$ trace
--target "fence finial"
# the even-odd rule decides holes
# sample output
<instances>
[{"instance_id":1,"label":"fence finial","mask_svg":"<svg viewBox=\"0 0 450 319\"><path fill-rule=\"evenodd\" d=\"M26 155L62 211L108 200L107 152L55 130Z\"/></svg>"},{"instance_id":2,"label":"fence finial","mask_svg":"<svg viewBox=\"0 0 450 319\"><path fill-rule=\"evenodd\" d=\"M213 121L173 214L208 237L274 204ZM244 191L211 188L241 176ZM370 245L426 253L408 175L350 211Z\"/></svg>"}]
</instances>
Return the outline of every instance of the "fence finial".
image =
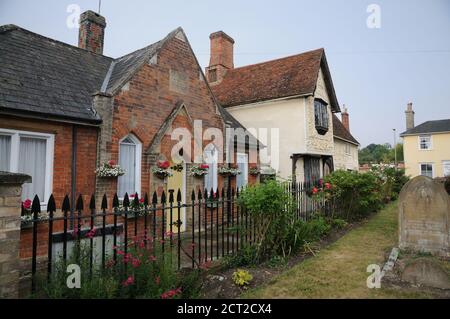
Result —
<instances>
[{"instance_id":1,"label":"fence finial","mask_svg":"<svg viewBox=\"0 0 450 319\"><path fill-rule=\"evenodd\" d=\"M118 208L120 205L117 193L116 192L113 198L113 208Z\"/></svg>"},{"instance_id":2,"label":"fence finial","mask_svg":"<svg viewBox=\"0 0 450 319\"><path fill-rule=\"evenodd\" d=\"M82 195L80 194L77 200L76 206L76 210L79 212L83 210L84 205Z\"/></svg>"},{"instance_id":3,"label":"fence finial","mask_svg":"<svg viewBox=\"0 0 450 319\"><path fill-rule=\"evenodd\" d=\"M94 194L92 194L89 205L89 209L94 210L96 209L96 205L95 198Z\"/></svg>"},{"instance_id":4,"label":"fence finial","mask_svg":"<svg viewBox=\"0 0 450 319\"><path fill-rule=\"evenodd\" d=\"M162 193L161 200L161 202L162 204L166 204L166 195L164 190Z\"/></svg>"},{"instance_id":5,"label":"fence finial","mask_svg":"<svg viewBox=\"0 0 450 319\"><path fill-rule=\"evenodd\" d=\"M42 212L41 211L40 199L39 198L36 194L33 200L31 209L33 213L37 212L38 213Z\"/></svg>"},{"instance_id":6,"label":"fence finial","mask_svg":"<svg viewBox=\"0 0 450 319\"><path fill-rule=\"evenodd\" d=\"M169 191L169 203L173 203L174 201L174 190L172 189L170 190Z\"/></svg>"},{"instance_id":7,"label":"fence finial","mask_svg":"<svg viewBox=\"0 0 450 319\"><path fill-rule=\"evenodd\" d=\"M123 201L123 207L127 208L128 206L129 208L130 203L128 193L125 193L125 195Z\"/></svg>"},{"instance_id":8,"label":"fence finial","mask_svg":"<svg viewBox=\"0 0 450 319\"><path fill-rule=\"evenodd\" d=\"M200 188L198 191L198 200L202 200L202 192Z\"/></svg>"},{"instance_id":9,"label":"fence finial","mask_svg":"<svg viewBox=\"0 0 450 319\"><path fill-rule=\"evenodd\" d=\"M104 194L102 199L101 208L102 209L107 209L107 198L106 194Z\"/></svg>"},{"instance_id":10,"label":"fence finial","mask_svg":"<svg viewBox=\"0 0 450 319\"><path fill-rule=\"evenodd\" d=\"M177 196L177 201L179 204L182 200L182 196L181 191L182 190L178 189Z\"/></svg>"},{"instance_id":11,"label":"fence finial","mask_svg":"<svg viewBox=\"0 0 450 319\"><path fill-rule=\"evenodd\" d=\"M148 195L149 194L145 193L144 198L144 206L148 206L149 202Z\"/></svg>"},{"instance_id":12,"label":"fence finial","mask_svg":"<svg viewBox=\"0 0 450 319\"><path fill-rule=\"evenodd\" d=\"M139 199L138 193L136 191L135 196L133 200L133 203L134 207L139 207L140 202Z\"/></svg>"},{"instance_id":13,"label":"fence finial","mask_svg":"<svg viewBox=\"0 0 450 319\"><path fill-rule=\"evenodd\" d=\"M70 202L69 197L70 196L66 195L63 200L62 209L62 211L66 212L70 210Z\"/></svg>"},{"instance_id":14,"label":"fence finial","mask_svg":"<svg viewBox=\"0 0 450 319\"><path fill-rule=\"evenodd\" d=\"M56 205L53 194L52 194L49 199L47 206L47 212L53 214L56 210Z\"/></svg>"},{"instance_id":15,"label":"fence finial","mask_svg":"<svg viewBox=\"0 0 450 319\"><path fill-rule=\"evenodd\" d=\"M157 194L156 191L154 191L152 199L152 204L156 205L158 202Z\"/></svg>"},{"instance_id":16,"label":"fence finial","mask_svg":"<svg viewBox=\"0 0 450 319\"><path fill-rule=\"evenodd\" d=\"M191 195L191 200L194 201L195 201L195 191L193 188Z\"/></svg>"},{"instance_id":17,"label":"fence finial","mask_svg":"<svg viewBox=\"0 0 450 319\"><path fill-rule=\"evenodd\" d=\"M208 190L205 188L204 193L204 197L206 201L208 198Z\"/></svg>"}]
</instances>

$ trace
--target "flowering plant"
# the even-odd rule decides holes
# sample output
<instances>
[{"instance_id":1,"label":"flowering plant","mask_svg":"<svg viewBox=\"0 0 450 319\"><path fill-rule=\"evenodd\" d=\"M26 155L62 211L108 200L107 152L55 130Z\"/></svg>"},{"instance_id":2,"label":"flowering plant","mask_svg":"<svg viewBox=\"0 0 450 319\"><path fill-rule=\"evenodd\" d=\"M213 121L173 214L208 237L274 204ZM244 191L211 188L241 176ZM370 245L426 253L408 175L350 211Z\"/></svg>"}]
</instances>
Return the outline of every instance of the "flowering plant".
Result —
<instances>
[{"instance_id":1,"label":"flowering plant","mask_svg":"<svg viewBox=\"0 0 450 319\"><path fill-rule=\"evenodd\" d=\"M219 166L218 172L220 175L229 176L236 176L240 174L242 174L241 173L240 169L234 166L228 166L230 167L222 166L220 168Z\"/></svg>"},{"instance_id":2,"label":"flowering plant","mask_svg":"<svg viewBox=\"0 0 450 319\"><path fill-rule=\"evenodd\" d=\"M193 176L197 177L201 177L207 174L208 174L209 166L208 164L202 164L200 165L193 165L190 169L190 175Z\"/></svg>"},{"instance_id":3,"label":"flowering plant","mask_svg":"<svg viewBox=\"0 0 450 319\"><path fill-rule=\"evenodd\" d=\"M161 178L171 177L173 175L170 169L170 162L168 161L158 161L156 165L152 168L152 172L156 175Z\"/></svg>"},{"instance_id":4,"label":"flowering plant","mask_svg":"<svg viewBox=\"0 0 450 319\"><path fill-rule=\"evenodd\" d=\"M121 176L125 174L125 170L115 163L115 161L111 160L107 162L102 164L99 168L97 168L95 172L98 177L117 177Z\"/></svg>"},{"instance_id":5,"label":"flowering plant","mask_svg":"<svg viewBox=\"0 0 450 319\"><path fill-rule=\"evenodd\" d=\"M260 175L260 168L256 166L257 167L251 167L249 170L250 175L255 175L253 176Z\"/></svg>"},{"instance_id":6,"label":"flowering plant","mask_svg":"<svg viewBox=\"0 0 450 319\"><path fill-rule=\"evenodd\" d=\"M171 169L177 172L182 172L184 168L183 162L176 164L174 164L171 168Z\"/></svg>"},{"instance_id":7,"label":"flowering plant","mask_svg":"<svg viewBox=\"0 0 450 319\"><path fill-rule=\"evenodd\" d=\"M34 220L34 216L31 212L32 201L30 199L26 199L26 200L22 202L21 224L21 226L28 226L32 224ZM44 212L42 212L38 214L37 222L38 221L48 220L48 214Z\"/></svg>"}]
</instances>

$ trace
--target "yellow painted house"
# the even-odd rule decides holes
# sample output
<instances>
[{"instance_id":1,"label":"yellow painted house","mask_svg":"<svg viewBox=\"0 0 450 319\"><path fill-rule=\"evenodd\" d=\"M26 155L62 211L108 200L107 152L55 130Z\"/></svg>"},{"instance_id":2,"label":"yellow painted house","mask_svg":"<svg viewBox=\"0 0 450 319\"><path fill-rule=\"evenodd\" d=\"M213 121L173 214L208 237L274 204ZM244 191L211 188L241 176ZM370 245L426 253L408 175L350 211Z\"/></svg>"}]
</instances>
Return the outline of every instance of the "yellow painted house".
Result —
<instances>
[{"instance_id":1,"label":"yellow painted house","mask_svg":"<svg viewBox=\"0 0 450 319\"><path fill-rule=\"evenodd\" d=\"M407 124L407 130L400 135L404 141L404 154L406 174L412 177L423 175L435 178L439 177L450 176L450 119L429 121L414 127L414 112L410 103L406 112Z\"/></svg>"}]
</instances>

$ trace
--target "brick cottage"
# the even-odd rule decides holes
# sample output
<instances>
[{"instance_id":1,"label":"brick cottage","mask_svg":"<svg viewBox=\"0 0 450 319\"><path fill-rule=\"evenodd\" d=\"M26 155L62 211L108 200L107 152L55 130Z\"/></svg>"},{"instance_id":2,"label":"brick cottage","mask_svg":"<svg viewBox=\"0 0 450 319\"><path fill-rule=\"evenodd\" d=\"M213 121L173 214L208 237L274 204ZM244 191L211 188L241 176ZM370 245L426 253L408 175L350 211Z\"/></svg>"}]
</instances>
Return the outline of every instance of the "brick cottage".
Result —
<instances>
[{"instance_id":1,"label":"brick cottage","mask_svg":"<svg viewBox=\"0 0 450 319\"><path fill-rule=\"evenodd\" d=\"M80 16L79 48L31 32L14 25L0 26L0 171L21 172L32 176L32 183L24 185L22 200L38 195L44 207L51 193L59 205L66 194L70 194L72 204L80 193L87 197L95 193L97 198L106 193L110 199L116 191L121 198L126 194L141 194L181 189L184 199L195 189L219 189L230 186L243 186L257 181L257 176L249 174L251 166L257 166L257 160L250 164L249 147L256 147L257 142L251 138L242 143L232 143L234 157L240 155L241 174L235 178L221 177L218 170L230 149L226 143L220 143L211 130L216 129L224 135L226 128L244 128L218 104L208 84L183 30L178 28L156 43L116 59L103 55L104 36L106 24L104 17L88 10ZM184 128L194 137L194 124L201 122L200 136L204 137L199 149L204 150L206 160L209 164L208 173L204 178L197 178L188 174L192 166L187 155L195 153L194 138L187 144L190 149L178 148L178 157L184 159L182 170L165 179L153 174L153 168L167 160L171 166L178 163L171 155L172 149L179 142L171 137L172 130ZM110 161L118 163L125 171L125 175L115 178L98 177L95 172L98 167Z\"/></svg>"}]
</instances>

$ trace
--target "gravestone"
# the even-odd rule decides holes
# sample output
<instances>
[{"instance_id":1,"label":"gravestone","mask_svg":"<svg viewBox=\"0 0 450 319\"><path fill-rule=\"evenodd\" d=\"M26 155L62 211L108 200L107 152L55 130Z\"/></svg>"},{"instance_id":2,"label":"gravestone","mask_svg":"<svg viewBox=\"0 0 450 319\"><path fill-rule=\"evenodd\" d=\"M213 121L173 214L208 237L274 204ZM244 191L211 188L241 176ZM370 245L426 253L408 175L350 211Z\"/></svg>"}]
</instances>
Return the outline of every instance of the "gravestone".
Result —
<instances>
[{"instance_id":1,"label":"gravestone","mask_svg":"<svg viewBox=\"0 0 450 319\"><path fill-rule=\"evenodd\" d=\"M431 178L423 176L418 176L408 182L403 188L400 194L399 203L399 245L401 249L406 249L421 252L430 253L436 255L450 257L449 243L450 239L450 198L443 185L432 180Z\"/></svg>"}]
</instances>

